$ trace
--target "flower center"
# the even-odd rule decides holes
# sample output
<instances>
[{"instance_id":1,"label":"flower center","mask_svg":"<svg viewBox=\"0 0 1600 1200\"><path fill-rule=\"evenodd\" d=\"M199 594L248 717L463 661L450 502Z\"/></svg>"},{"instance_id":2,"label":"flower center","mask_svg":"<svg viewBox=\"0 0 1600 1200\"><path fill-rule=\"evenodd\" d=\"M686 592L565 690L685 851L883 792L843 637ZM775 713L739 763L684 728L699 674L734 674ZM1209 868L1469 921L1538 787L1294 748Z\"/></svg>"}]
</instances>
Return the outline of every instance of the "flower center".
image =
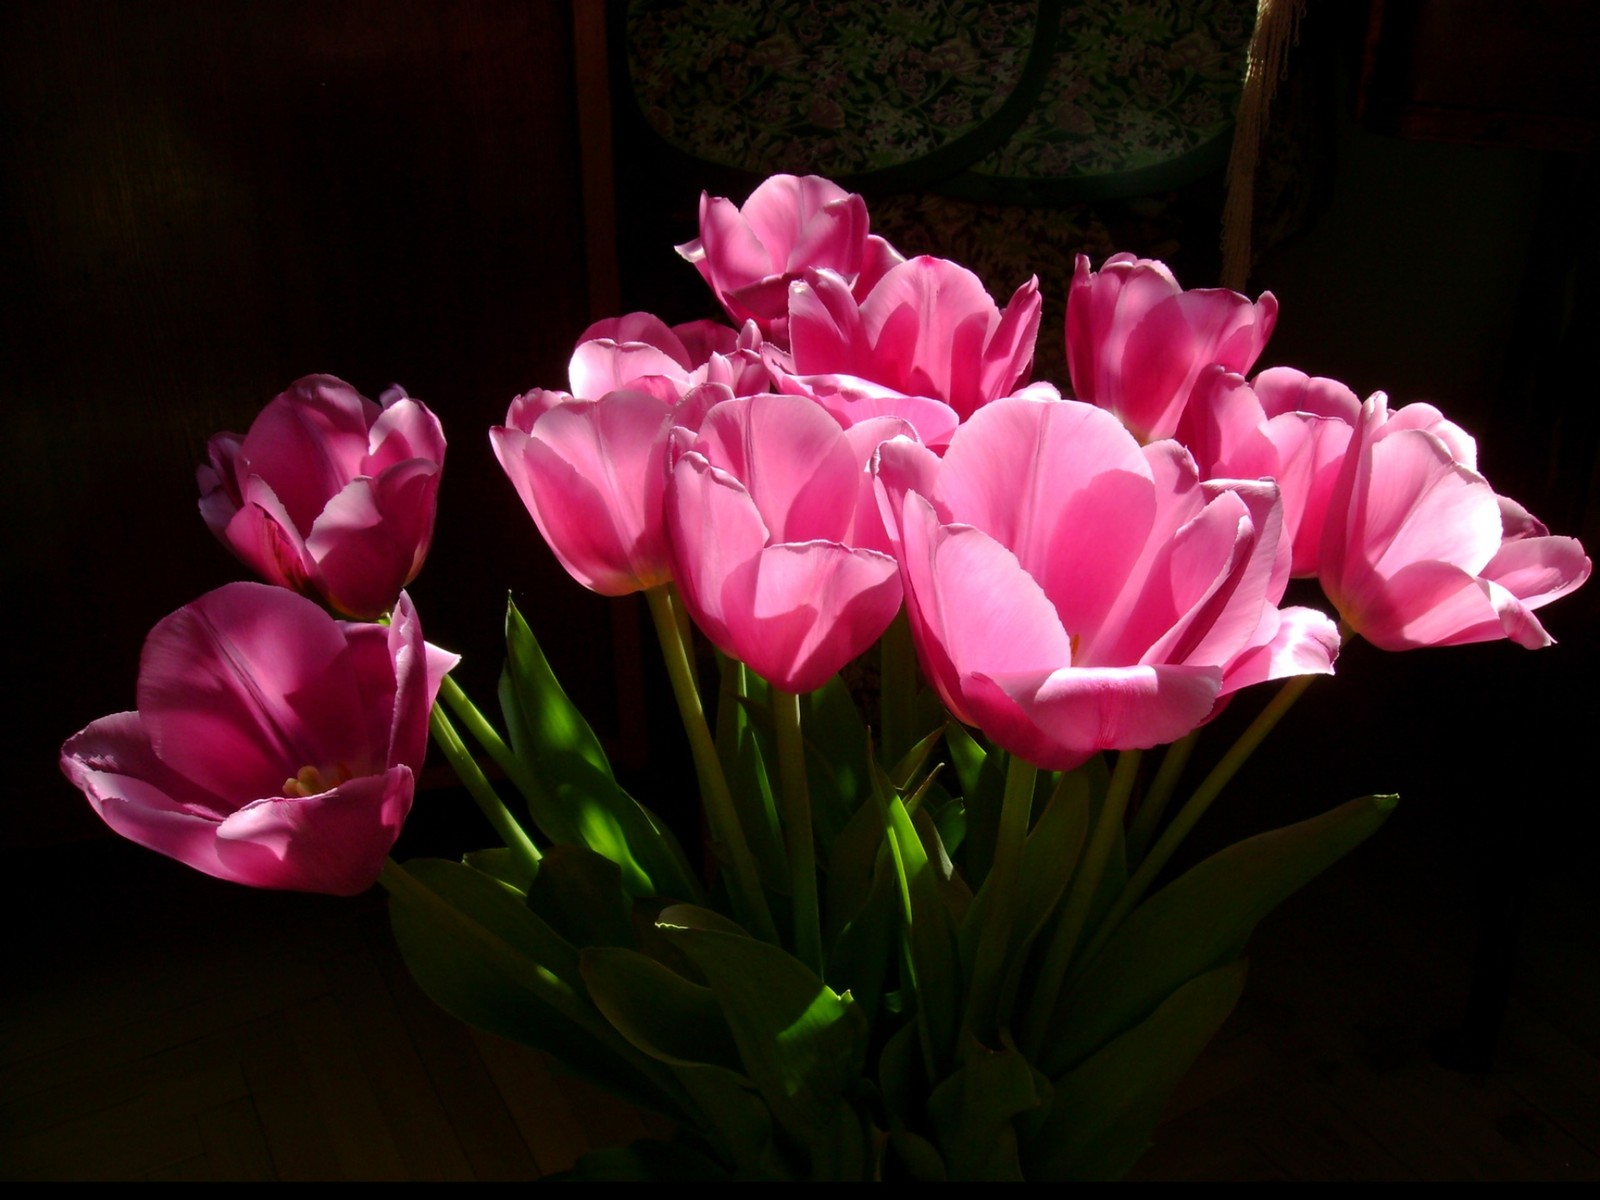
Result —
<instances>
[{"instance_id":1,"label":"flower center","mask_svg":"<svg viewBox=\"0 0 1600 1200\"><path fill-rule=\"evenodd\" d=\"M293 776L286 779L282 787L282 796L294 798L304 798L330 791L352 778L353 774L347 764L340 762L331 768L321 769L311 765L304 766Z\"/></svg>"}]
</instances>

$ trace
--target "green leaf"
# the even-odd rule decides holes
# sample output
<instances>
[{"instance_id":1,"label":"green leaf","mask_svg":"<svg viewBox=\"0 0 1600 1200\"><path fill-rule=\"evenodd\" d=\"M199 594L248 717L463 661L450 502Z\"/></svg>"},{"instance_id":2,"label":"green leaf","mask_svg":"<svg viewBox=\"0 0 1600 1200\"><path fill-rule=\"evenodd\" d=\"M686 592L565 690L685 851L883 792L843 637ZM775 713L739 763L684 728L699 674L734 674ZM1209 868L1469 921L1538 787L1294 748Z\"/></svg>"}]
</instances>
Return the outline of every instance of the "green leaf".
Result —
<instances>
[{"instance_id":1,"label":"green leaf","mask_svg":"<svg viewBox=\"0 0 1600 1200\"><path fill-rule=\"evenodd\" d=\"M773 752L746 715L734 754L734 770L728 779L739 821L755 859L760 882L766 890L787 893L790 887L789 871L781 827L766 764Z\"/></svg>"},{"instance_id":2,"label":"green leaf","mask_svg":"<svg viewBox=\"0 0 1600 1200\"><path fill-rule=\"evenodd\" d=\"M509 602L506 625L508 658L499 691L514 753L527 764L545 788L526 797L533 819L553 842L583 845L618 864L630 896L665 895L694 900L702 895L680 847L667 829L616 783L598 738L561 688L534 636L513 603Z\"/></svg>"},{"instance_id":3,"label":"green leaf","mask_svg":"<svg viewBox=\"0 0 1600 1200\"><path fill-rule=\"evenodd\" d=\"M969 1038L962 1056L962 1065L938 1084L929 1095L927 1109L938 1135L937 1142L951 1175L963 1181L1023 1181L1015 1117L1039 1108L1049 1093L1049 1085L1014 1047L1007 1045L992 1051Z\"/></svg>"},{"instance_id":4,"label":"green leaf","mask_svg":"<svg viewBox=\"0 0 1600 1200\"><path fill-rule=\"evenodd\" d=\"M607 778L612 778L611 766L599 739L562 689L531 630L509 596L506 626L508 667L518 703L521 728L512 727L513 736L522 735L529 750L536 749L539 755L574 755L584 760Z\"/></svg>"},{"instance_id":5,"label":"green leaf","mask_svg":"<svg viewBox=\"0 0 1600 1200\"><path fill-rule=\"evenodd\" d=\"M973 738L964 725L952 719L946 722L945 739L948 753L960 784L963 796L973 797L978 791L980 773L988 755L985 749Z\"/></svg>"},{"instance_id":6,"label":"green leaf","mask_svg":"<svg viewBox=\"0 0 1600 1200\"><path fill-rule=\"evenodd\" d=\"M917 1020L926 1039L925 1046L937 1071L945 1068L953 1055L962 977L957 958L955 928L951 913L941 893L941 883L912 821L886 775L875 766L875 787L900 885L904 919L917 999Z\"/></svg>"},{"instance_id":7,"label":"green leaf","mask_svg":"<svg viewBox=\"0 0 1600 1200\"><path fill-rule=\"evenodd\" d=\"M461 864L422 858L397 869L409 875L414 885L391 891L390 916L395 939L413 977L435 1003L467 1023L553 1054L564 1068L626 1098L669 1115L682 1114L678 1103L643 1076L595 1030L604 1023L583 992L576 951L524 904L521 897L499 881Z\"/></svg>"},{"instance_id":8,"label":"green leaf","mask_svg":"<svg viewBox=\"0 0 1600 1200\"><path fill-rule=\"evenodd\" d=\"M971 790L964 788L966 823L966 833L963 845L962 868L969 885L975 889L980 889L990 870L997 837L1009 758L1004 752L996 751L986 754L979 767Z\"/></svg>"},{"instance_id":9,"label":"green leaf","mask_svg":"<svg viewBox=\"0 0 1600 1200\"><path fill-rule=\"evenodd\" d=\"M491 847L481 850L467 852L463 857L463 862L473 869L491 877L519 893L525 894L531 883L532 875L525 862L517 853L505 847Z\"/></svg>"},{"instance_id":10,"label":"green leaf","mask_svg":"<svg viewBox=\"0 0 1600 1200\"><path fill-rule=\"evenodd\" d=\"M939 726L926 735L911 748L889 773L895 787L902 790L909 788L913 779L917 776L944 734L944 726Z\"/></svg>"},{"instance_id":11,"label":"green leaf","mask_svg":"<svg viewBox=\"0 0 1600 1200\"><path fill-rule=\"evenodd\" d=\"M741 1177L778 1178L787 1172L774 1145L771 1114L761 1096L743 1072L738 1050L712 989L689 982L656 961L629 950L598 947L583 951L580 965L591 996L608 1019L636 1048L671 1066L701 1113L699 1127Z\"/></svg>"},{"instance_id":12,"label":"green leaf","mask_svg":"<svg viewBox=\"0 0 1600 1200\"><path fill-rule=\"evenodd\" d=\"M949 912L953 928L959 928L973 900L973 894L946 851L938 825L925 804L915 811L912 820L934 874L940 896Z\"/></svg>"},{"instance_id":13,"label":"green leaf","mask_svg":"<svg viewBox=\"0 0 1600 1200\"><path fill-rule=\"evenodd\" d=\"M741 1066L737 1048L711 988L694 984L658 962L635 951L619 947L596 946L580 952L580 971L592 1000L613 1026L637 1048L670 1065L713 1064L738 1072Z\"/></svg>"},{"instance_id":14,"label":"green leaf","mask_svg":"<svg viewBox=\"0 0 1600 1200\"><path fill-rule=\"evenodd\" d=\"M634 940L631 916L632 902L622 887L622 873L614 862L581 845L555 845L548 848L526 894L528 906L575 946L633 946Z\"/></svg>"},{"instance_id":15,"label":"green leaf","mask_svg":"<svg viewBox=\"0 0 1600 1200\"><path fill-rule=\"evenodd\" d=\"M1236 1004L1244 984L1246 965L1242 960L1201 974L1173 992L1146 1020L1115 1039L1056 1082L1048 1116L1024 1148L1024 1161L1029 1178L1042 1181L1116 1180L1125 1174L1147 1149L1168 1097Z\"/></svg>"},{"instance_id":16,"label":"green leaf","mask_svg":"<svg viewBox=\"0 0 1600 1200\"><path fill-rule=\"evenodd\" d=\"M869 735L858 708L841 676L835 675L821 688L804 697L804 735L814 823L820 840L824 846L836 837L854 813L859 810L870 793Z\"/></svg>"},{"instance_id":17,"label":"green leaf","mask_svg":"<svg viewBox=\"0 0 1600 1200\"><path fill-rule=\"evenodd\" d=\"M876 1027L883 996L896 960L897 933L900 927L900 897L896 879L886 847L881 846L880 868L874 875L865 901L858 906L851 918L832 940L826 957L825 974L829 984L841 993L848 992L855 998L871 1029Z\"/></svg>"},{"instance_id":18,"label":"green leaf","mask_svg":"<svg viewBox=\"0 0 1600 1200\"><path fill-rule=\"evenodd\" d=\"M745 936L705 929L672 927L671 908L661 915L665 932L699 965L727 1020L744 1068L781 1126L808 1151L811 1179L859 1177L867 1161L863 1122L852 1103L862 1072L867 1040L866 1022L849 995L838 995L788 952Z\"/></svg>"},{"instance_id":19,"label":"green leaf","mask_svg":"<svg viewBox=\"0 0 1600 1200\"><path fill-rule=\"evenodd\" d=\"M1146 1017L1184 982L1237 958L1258 921L1283 900L1378 829L1395 805L1395 797L1371 797L1352 801L1318 817L1241 841L1210 857L1136 907L1096 955L1063 988L1039 1064L1049 1075L1058 1075Z\"/></svg>"}]
</instances>

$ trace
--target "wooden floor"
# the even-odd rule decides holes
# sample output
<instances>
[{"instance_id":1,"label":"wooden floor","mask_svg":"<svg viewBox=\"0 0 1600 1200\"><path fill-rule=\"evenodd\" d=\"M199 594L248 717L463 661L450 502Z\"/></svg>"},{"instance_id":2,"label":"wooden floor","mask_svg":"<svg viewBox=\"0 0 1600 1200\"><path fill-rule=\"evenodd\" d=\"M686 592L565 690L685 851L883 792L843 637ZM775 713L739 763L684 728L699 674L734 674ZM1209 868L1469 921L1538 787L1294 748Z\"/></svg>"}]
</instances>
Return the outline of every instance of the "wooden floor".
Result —
<instances>
[{"instance_id":1,"label":"wooden floor","mask_svg":"<svg viewBox=\"0 0 1600 1200\"><path fill-rule=\"evenodd\" d=\"M389 938L381 893L349 901L256 892L211 881L123 843L108 842L6 865L14 930L0 1005L0 1178L49 1180L526 1179L562 1169L592 1145L620 1144L654 1130L629 1108L551 1073L536 1053L463 1028L434 1008L409 980ZM1194 1180L1600 1179L1600 969L1593 876L1536 879L1509 1016L1492 1071L1466 1074L1437 1064L1431 1043L1461 1012L1468 985L1471 929L1440 907L1459 907L1458 884L1418 870L1404 834L1368 846L1268 919L1252 945L1252 976L1240 1008L1181 1091L1137 1178Z\"/></svg>"}]
</instances>

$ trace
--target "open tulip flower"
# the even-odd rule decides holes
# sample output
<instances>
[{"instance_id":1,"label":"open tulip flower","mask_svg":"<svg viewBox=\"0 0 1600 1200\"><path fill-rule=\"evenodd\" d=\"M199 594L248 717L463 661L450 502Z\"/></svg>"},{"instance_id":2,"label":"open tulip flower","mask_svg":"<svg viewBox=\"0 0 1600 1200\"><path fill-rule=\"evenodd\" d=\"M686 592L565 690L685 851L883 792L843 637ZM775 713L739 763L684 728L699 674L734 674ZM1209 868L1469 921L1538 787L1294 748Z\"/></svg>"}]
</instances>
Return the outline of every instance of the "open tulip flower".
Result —
<instances>
[{"instance_id":1,"label":"open tulip flower","mask_svg":"<svg viewBox=\"0 0 1600 1200\"><path fill-rule=\"evenodd\" d=\"M1358 397L1344 384L1284 367L1267 369L1249 381L1216 363L1203 372L1180 422L1177 438L1194 455L1203 474L1209 477L1276 480L1283 500L1284 536L1292 542L1292 575L1311 578L1318 574L1323 527L1330 495L1338 478L1362 406Z\"/></svg>"},{"instance_id":2,"label":"open tulip flower","mask_svg":"<svg viewBox=\"0 0 1600 1200\"><path fill-rule=\"evenodd\" d=\"M1340 474L1331 492L1321 550L1321 586L1350 627L1377 646L1392 650L1508 639L1533 649L1552 641L1533 611L1575 589L1589 577L1591 565L1577 539L1553 536L1518 503L1497 495L1477 469L1474 440L1428 404L1412 404L1391 412L1384 393L1366 400Z\"/></svg>"},{"instance_id":3,"label":"open tulip flower","mask_svg":"<svg viewBox=\"0 0 1600 1200\"><path fill-rule=\"evenodd\" d=\"M811 692L876 641L900 607L900 584L894 560L880 548L885 538L875 508L864 503L865 463L879 441L911 431L903 422L885 419L844 430L818 406L795 396L763 395L729 400L710 409L697 431L674 430L666 509L677 583L696 622L714 643L787 692Z\"/></svg>"},{"instance_id":4,"label":"open tulip flower","mask_svg":"<svg viewBox=\"0 0 1600 1200\"><path fill-rule=\"evenodd\" d=\"M1172 437L1201 372L1213 363L1239 374L1248 372L1261 353L1276 323L1278 305L1270 291L1254 302L1228 289L1183 290L1165 264L1124 253L1109 257L1098 272L1091 271L1087 257L1079 255L1068 298L1066 322L1067 363L1075 397L1113 411L1142 442Z\"/></svg>"},{"instance_id":5,"label":"open tulip flower","mask_svg":"<svg viewBox=\"0 0 1600 1200\"><path fill-rule=\"evenodd\" d=\"M1109 413L1082 403L1008 398L986 406L958 431L941 463L920 447L896 441L880 449L879 478L899 553L908 610L925 672L953 714L1039 766L1065 770L1102 749L1150 748L1182 737L1209 717L1218 698L1252 682L1331 669L1339 641L1331 620L1307 609L1278 609L1288 576L1279 497L1271 483L1203 483L1189 453L1170 440L1142 447Z\"/></svg>"},{"instance_id":6,"label":"open tulip flower","mask_svg":"<svg viewBox=\"0 0 1600 1200\"><path fill-rule=\"evenodd\" d=\"M962 420L993 399L1009 395L1025 384L1033 360L1041 306L1036 278L1023 283L1002 312L974 273L947 260L922 255L891 268L859 302L843 277L826 270L811 271L790 291L790 354L779 368L804 380L816 380L812 389L826 388L829 378L865 380L898 393L943 402Z\"/></svg>"},{"instance_id":7,"label":"open tulip flower","mask_svg":"<svg viewBox=\"0 0 1600 1200\"><path fill-rule=\"evenodd\" d=\"M740 331L705 319L669 327L654 315L642 312L596 322L581 335L569 365L569 384L572 396L591 399L619 389L645 390L675 404L692 388L708 383L726 385L736 396L766 391L770 380L760 354L762 338L754 323L748 321Z\"/></svg>"},{"instance_id":8,"label":"open tulip flower","mask_svg":"<svg viewBox=\"0 0 1600 1200\"><path fill-rule=\"evenodd\" d=\"M338 378L318 375L301 379L267 405L244 436L226 432L210 439L210 464L198 469L201 514L217 537L264 580L321 598L342 614L369 620L388 612L402 588L420 572L431 541L445 440L437 419L424 405L392 387L374 404Z\"/></svg>"},{"instance_id":9,"label":"open tulip flower","mask_svg":"<svg viewBox=\"0 0 1600 1200\"><path fill-rule=\"evenodd\" d=\"M869 219L863 199L817 176L774 175L757 187L741 208L728 199L701 194L698 238L677 247L679 255L695 266L736 324L753 319L765 337L786 341L789 283L808 269L829 268L852 285L867 290L889 268L904 259L881 238L869 234Z\"/></svg>"},{"instance_id":10,"label":"open tulip flower","mask_svg":"<svg viewBox=\"0 0 1600 1200\"><path fill-rule=\"evenodd\" d=\"M258 887L353 895L374 883L412 805L414 777L426 750L429 707L454 657L427 646L409 599L401 593L390 626L337 622L307 598L259 583L231 583L165 617L148 635L141 658L136 710L99 718L64 744L60 766L112 829L131 840L214 876Z\"/></svg>"}]
</instances>

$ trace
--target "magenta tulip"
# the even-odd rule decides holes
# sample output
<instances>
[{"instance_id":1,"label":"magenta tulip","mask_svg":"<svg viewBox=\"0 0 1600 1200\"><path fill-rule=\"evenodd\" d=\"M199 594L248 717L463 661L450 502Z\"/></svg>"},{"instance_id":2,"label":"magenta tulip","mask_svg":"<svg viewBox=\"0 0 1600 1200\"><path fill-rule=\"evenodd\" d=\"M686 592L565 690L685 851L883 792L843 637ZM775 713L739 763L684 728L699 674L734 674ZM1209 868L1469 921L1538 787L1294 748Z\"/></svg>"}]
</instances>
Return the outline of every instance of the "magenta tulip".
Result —
<instances>
[{"instance_id":1,"label":"magenta tulip","mask_svg":"<svg viewBox=\"0 0 1600 1200\"><path fill-rule=\"evenodd\" d=\"M763 395L730 400L711 408L697 432L678 427L672 435L666 509L676 582L696 623L721 650L741 660L777 687L796 693L813 691L878 639L900 607L900 584L894 558L872 546L886 544L875 506L866 503L866 461L881 440L911 432L902 421L867 423L848 433L815 404L795 396Z\"/></svg>"},{"instance_id":2,"label":"magenta tulip","mask_svg":"<svg viewBox=\"0 0 1600 1200\"><path fill-rule=\"evenodd\" d=\"M1090 270L1088 257L1079 255L1068 299L1066 329L1068 369L1076 398L1112 411L1143 442L1174 436L1186 403L1203 369L1214 362L1237 374L1247 373L1261 353L1275 325L1278 303L1269 291L1253 304L1246 297L1225 289L1183 290L1165 264L1124 253L1110 256L1097 273Z\"/></svg>"},{"instance_id":3,"label":"magenta tulip","mask_svg":"<svg viewBox=\"0 0 1600 1200\"><path fill-rule=\"evenodd\" d=\"M426 645L408 596L398 596L390 625L339 623L306 598L258 583L235 583L211 592L162 620L144 642L135 710L100 718L63 744L61 769L115 832L213 876L259 887L352 895L373 884L412 804L414 776L426 752L429 708L455 657Z\"/></svg>"},{"instance_id":4,"label":"magenta tulip","mask_svg":"<svg viewBox=\"0 0 1600 1200\"><path fill-rule=\"evenodd\" d=\"M1084 403L1004 398L981 409L957 432L943 460L903 439L879 448L879 497L898 551L907 608L923 669L953 715L984 730L997 744L1043 767L1066 770L1102 749L1149 748L1179 738L1211 716L1219 699L1245 685L1291 675L1330 671L1339 639L1330 619L1309 610L1277 607L1288 579L1288 547L1280 543L1281 505L1271 482L1203 482L1190 456L1173 441L1142 447L1110 414Z\"/></svg>"},{"instance_id":5,"label":"magenta tulip","mask_svg":"<svg viewBox=\"0 0 1600 1200\"><path fill-rule=\"evenodd\" d=\"M1250 383L1216 363L1203 371L1180 422L1177 439L1192 452L1204 476L1222 478L1273 478L1283 498L1284 535L1292 544L1292 573L1296 576L1317 576L1325 512L1362 406L1352 390L1335 380L1309 376L1292 368L1274 368L1261 372Z\"/></svg>"},{"instance_id":6,"label":"magenta tulip","mask_svg":"<svg viewBox=\"0 0 1600 1200\"><path fill-rule=\"evenodd\" d=\"M854 377L907 396L930 398L949 406L964 421L983 404L1014 392L1023 385L1032 365L1040 313L1037 281L1032 279L1019 288L1002 313L973 273L949 261L923 256L894 267L858 302L845 279L827 270L812 271L790 290L790 358L781 367L797 377Z\"/></svg>"},{"instance_id":7,"label":"magenta tulip","mask_svg":"<svg viewBox=\"0 0 1600 1200\"><path fill-rule=\"evenodd\" d=\"M868 213L863 199L818 176L774 175L758 186L740 209L729 200L701 195L699 220L700 236L676 248L679 254L696 267L737 325L753 319L765 337L786 341L789 284L808 269L829 268L854 286L869 287L902 257L880 238L869 234Z\"/></svg>"},{"instance_id":8,"label":"magenta tulip","mask_svg":"<svg viewBox=\"0 0 1600 1200\"><path fill-rule=\"evenodd\" d=\"M1347 625L1375 645L1392 650L1508 639L1533 649L1553 641L1532 611L1581 586L1592 568L1577 539L1553 536L1518 503L1497 495L1476 468L1476 448L1471 438L1427 404L1412 404L1390 413L1385 395L1378 393L1365 402L1340 474L1330 495L1321 549L1321 585Z\"/></svg>"},{"instance_id":9,"label":"magenta tulip","mask_svg":"<svg viewBox=\"0 0 1600 1200\"><path fill-rule=\"evenodd\" d=\"M245 434L219 433L209 443L210 464L198 469L201 514L217 537L266 581L322 598L340 613L367 620L389 612L402 588L420 572L431 541L445 440L438 421L428 409L396 387L384 392L379 405L363 397L347 384L330 376L307 376L270 402Z\"/></svg>"},{"instance_id":10,"label":"magenta tulip","mask_svg":"<svg viewBox=\"0 0 1600 1200\"><path fill-rule=\"evenodd\" d=\"M711 382L728 386L736 396L767 391L771 383L761 356L762 338L753 321L738 331L711 321L696 321L670 327L653 315L641 312L597 322L581 335L569 365L569 385L573 396L590 400L619 389L642 390L675 404L692 388Z\"/></svg>"}]
</instances>

